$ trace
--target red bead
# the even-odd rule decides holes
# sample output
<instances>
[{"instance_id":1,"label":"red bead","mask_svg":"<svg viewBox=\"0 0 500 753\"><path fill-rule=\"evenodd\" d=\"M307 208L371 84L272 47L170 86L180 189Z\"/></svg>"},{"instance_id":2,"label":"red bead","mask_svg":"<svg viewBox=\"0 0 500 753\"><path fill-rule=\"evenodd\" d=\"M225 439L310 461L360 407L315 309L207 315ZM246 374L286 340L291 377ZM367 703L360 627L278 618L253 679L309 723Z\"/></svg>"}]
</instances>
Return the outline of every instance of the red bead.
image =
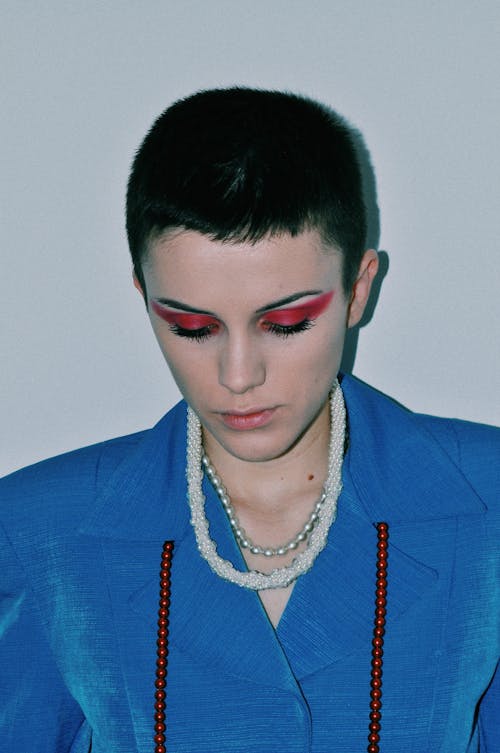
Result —
<instances>
[{"instance_id":1,"label":"red bead","mask_svg":"<svg viewBox=\"0 0 500 753\"><path fill-rule=\"evenodd\" d=\"M372 677L371 682L371 686L374 690L378 689L381 690L382 684L381 679L376 677Z\"/></svg>"},{"instance_id":2,"label":"red bead","mask_svg":"<svg viewBox=\"0 0 500 753\"><path fill-rule=\"evenodd\" d=\"M378 698L373 698L370 703L370 708L371 708L373 712L379 712L382 706L382 701Z\"/></svg>"},{"instance_id":3,"label":"red bead","mask_svg":"<svg viewBox=\"0 0 500 753\"><path fill-rule=\"evenodd\" d=\"M383 664L382 658L380 657L374 657L371 662L372 666L374 669L381 668Z\"/></svg>"},{"instance_id":4,"label":"red bead","mask_svg":"<svg viewBox=\"0 0 500 753\"><path fill-rule=\"evenodd\" d=\"M377 688L373 688L370 693L371 698L374 700L380 700L382 695L381 690Z\"/></svg>"},{"instance_id":5,"label":"red bead","mask_svg":"<svg viewBox=\"0 0 500 753\"><path fill-rule=\"evenodd\" d=\"M378 733L376 732L371 732L369 736L368 737L369 742L372 743L378 743L380 739L380 737Z\"/></svg>"},{"instance_id":6,"label":"red bead","mask_svg":"<svg viewBox=\"0 0 500 753\"><path fill-rule=\"evenodd\" d=\"M379 753L379 746L375 743L370 743L367 748L367 752L370 753Z\"/></svg>"},{"instance_id":7,"label":"red bead","mask_svg":"<svg viewBox=\"0 0 500 753\"><path fill-rule=\"evenodd\" d=\"M158 618L156 671L155 688L155 712L154 716L155 722L155 753L166 753L165 739L166 699L166 681L168 662L169 609L170 605L171 564L174 545L173 541L164 541L161 559L161 568L159 574L160 584Z\"/></svg>"},{"instance_id":8,"label":"red bead","mask_svg":"<svg viewBox=\"0 0 500 753\"><path fill-rule=\"evenodd\" d=\"M380 550L378 553L378 565L380 568L380 564L382 561L386 561L388 556L388 552L385 550Z\"/></svg>"},{"instance_id":9,"label":"red bead","mask_svg":"<svg viewBox=\"0 0 500 753\"><path fill-rule=\"evenodd\" d=\"M381 715L380 711L376 710L378 711L373 710L375 711L371 711L369 716L370 720L374 721L378 721L381 719Z\"/></svg>"},{"instance_id":10,"label":"red bead","mask_svg":"<svg viewBox=\"0 0 500 753\"><path fill-rule=\"evenodd\" d=\"M380 731L381 727L380 723L377 721L372 721L369 726L370 731L374 733L378 733Z\"/></svg>"}]
</instances>

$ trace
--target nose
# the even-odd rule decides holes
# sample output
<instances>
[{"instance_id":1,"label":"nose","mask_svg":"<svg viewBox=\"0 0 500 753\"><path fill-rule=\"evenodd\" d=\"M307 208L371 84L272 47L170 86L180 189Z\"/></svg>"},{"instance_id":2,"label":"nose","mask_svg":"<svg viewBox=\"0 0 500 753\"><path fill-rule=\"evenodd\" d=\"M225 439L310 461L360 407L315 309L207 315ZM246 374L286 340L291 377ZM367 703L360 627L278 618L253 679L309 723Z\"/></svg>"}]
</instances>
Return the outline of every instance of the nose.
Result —
<instances>
[{"instance_id":1,"label":"nose","mask_svg":"<svg viewBox=\"0 0 500 753\"><path fill-rule=\"evenodd\" d=\"M234 338L229 337L220 354L219 367L219 383L235 394L242 394L254 388L263 384L266 378L266 369L264 359L255 341L247 337Z\"/></svg>"}]
</instances>

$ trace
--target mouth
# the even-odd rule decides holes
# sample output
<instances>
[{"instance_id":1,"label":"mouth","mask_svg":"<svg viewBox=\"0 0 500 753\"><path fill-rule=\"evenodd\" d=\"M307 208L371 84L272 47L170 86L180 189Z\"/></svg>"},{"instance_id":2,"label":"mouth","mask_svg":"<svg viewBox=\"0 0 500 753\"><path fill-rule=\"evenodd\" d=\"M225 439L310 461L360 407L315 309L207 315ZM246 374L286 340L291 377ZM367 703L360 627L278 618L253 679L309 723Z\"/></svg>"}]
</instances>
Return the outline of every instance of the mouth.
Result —
<instances>
[{"instance_id":1,"label":"mouth","mask_svg":"<svg viewBox=\"0 0 500 753\"><path fill-rule=\"evenodd\" d=\"M277 408L271 408L269 409L253 409L243 412L238 411L232 412L225 412L220 414L223 422L227 427L238 431L242 431L254 429L267 425L271 420Z\"/></svg>"}]
</instances>

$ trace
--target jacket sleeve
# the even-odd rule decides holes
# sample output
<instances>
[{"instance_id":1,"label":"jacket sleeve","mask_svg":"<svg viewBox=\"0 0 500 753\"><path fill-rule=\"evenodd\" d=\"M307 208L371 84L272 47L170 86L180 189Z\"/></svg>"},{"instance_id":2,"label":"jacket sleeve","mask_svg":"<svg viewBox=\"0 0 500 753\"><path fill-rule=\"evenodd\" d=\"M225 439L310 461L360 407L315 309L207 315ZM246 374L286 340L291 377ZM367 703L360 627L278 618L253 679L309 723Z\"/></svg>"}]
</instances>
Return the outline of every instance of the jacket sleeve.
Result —
<instances>
[{"instance_id":1,"label":"jacket sleeve","mask_svg":"<svg viewBox=\"0 0 500 753\"><path fill-rule=\"evenodd\" d=\"M37 753L68 753L72 750L83 751L85 747L81 742L85 735L85 722L80 707L69 693L59 672L45 636L37 604L27 582L26 572L31 568L36 568L37 556L33 551L32 561L23 567L17 558L2 528L0 528L0 746L3 753L18 753L35 749Z\"/></svg>"},{"instance_id":2,"label":"jacket sleeve","mask_svg":"<svg viewBox=\"0 0 500 753\"><path fill-rule=\"evenodd\" d=\"M500 753L500 661L497 666L495 674L480 704L479 719L479 747L480 753Z\"/></svg>"}]
</instances>

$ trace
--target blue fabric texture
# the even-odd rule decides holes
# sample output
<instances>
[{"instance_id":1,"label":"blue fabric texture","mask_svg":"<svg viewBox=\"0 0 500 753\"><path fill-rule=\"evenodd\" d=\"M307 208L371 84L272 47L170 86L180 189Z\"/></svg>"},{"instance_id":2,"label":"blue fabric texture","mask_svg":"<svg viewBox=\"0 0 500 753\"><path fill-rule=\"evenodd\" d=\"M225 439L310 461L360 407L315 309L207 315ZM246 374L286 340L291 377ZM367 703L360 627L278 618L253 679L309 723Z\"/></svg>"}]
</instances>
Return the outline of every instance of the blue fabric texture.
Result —
<instances>
[{"instance_id":1,"label":"blue fabric texture","mask_svg":"<svg viewBox=\"0 0 500 753\"><path fill-rule=\"evenodd\" d=\"M388 610L385 643L381 752L395 753L500 753L500 431L491 427L413 414L352 377L343 377L350 434L337 520L312 570L298 580L276 631L269 622L257 595L217 578L197 552L186 503L185 458L186 405L181 402L151 430L70 453L22 470L0 481L0 749L5 753L88 753L144 753L152 752L159 563L163 540L174 539L167 714L168 753L358 753L367 749L377 521L390 523ZM207 511L219 551L241 568L244 564L213 490L206 484Z\"/></svg>"}]
</instances>

